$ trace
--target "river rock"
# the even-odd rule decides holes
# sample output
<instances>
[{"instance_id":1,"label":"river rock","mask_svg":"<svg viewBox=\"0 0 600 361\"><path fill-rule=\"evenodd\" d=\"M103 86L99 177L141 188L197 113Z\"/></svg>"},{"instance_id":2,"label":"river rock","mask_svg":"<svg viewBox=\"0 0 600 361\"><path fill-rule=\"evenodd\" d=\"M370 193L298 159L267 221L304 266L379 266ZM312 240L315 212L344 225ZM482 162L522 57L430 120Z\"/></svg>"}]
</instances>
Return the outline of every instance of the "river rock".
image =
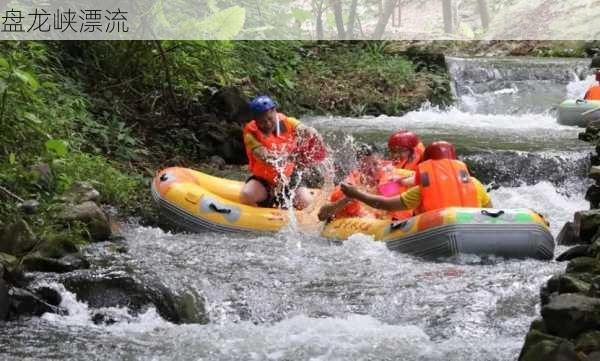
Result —
<instances>
[{"instance_id":1,"label":"river rock","mask_svg":"<svg viewBox=\"0 0 600 361\"><path fill-rule=\"evenodd\" d=\"M60 258L68 254L77 253L79 250L77 245L71 240L67 238L64 238L59 235L52 238L46 239L42 241L40 245L36 247L36 251L42 256L56 259Z\"/></svg>"},{"instance_id":2,"label":"river rock","mask_svg":"<svg viewBox=\"0 0 600 361\"><path fill-rule=\"evenodd\" d=\"M93 241L103 241L108 239L111 235L111 227L107 216L97 204L92 201L85 201L85 202L77 205L69 204L64 205L56 217L61 221L69 223L76 222L82 222L86 224L91 237Z\"/></svg>"},{"instance_id":3,"label":"river rock","mask_svg":"<svg viewBox=\"0 0 600 361\"><path fill-rule=\"evenodd\" d=\"M73 271L79 269L89 268L89 262L80 256L76 255L67 255L59 259L50 258L42 256L38 251L32 254L29 254L22 259L23 266L26 271L39 272L45 272L64 273Z\"/></svg>"},{"instance_id":4,"label":"river rock","mask_svg":"<svg viewBox=\"0 0 600 361\"><path fill-rule=\"evenodd\" d=\"M64 203L79 204L90 201L93 202L98 202L100 198L100 193L95 189L87 182L78 181L73 183L73 185L56 200L58 200Z\"/></svg>"},{"instance_id":5,"label":"river rock","mask_svg":"<svg viewBox=\"0 0 600 361\"><path fill-rule=\"evenodd\" d=\"M569 341L535 330L530 330L526 337L525 342L518 360L521 361L557 361L578 360L574 351L574 345ZM574 354L576 358L572 358ZM560 358L564 356L568 358Z\"/></svg>"},{"instance_id":6,"label":"river rock","mask_svg":"<svg viewBox=\"0 0 600 361\"><path fill-rule=\"evenodd\" d=\"M49 304L33 293L25 289L13 287L9 290L10 318L14 319L20 316L40 316L43 314L48 312L53 313L64 313L64 311L57 307Z\"/></svg>"},{"instance_id":7,"label":"river rock","mask_svg":"<svg viewBox=\"0 0 600 361\"><path fill-rule=\"evenodd\" d=\"M571 245L576 244L581 242L577 236L576 228L574 223L569 221L565 223L565 224L557 236L556 241L558 245Z\"/></svg>"},{"instance_id":8,"label":"river rock","mask_svg":"<svg viewBox=\"0 0 600 361\"><path fill-rule=\"evenodd\" d=\"M585 197L586 200L590 202L590 208L593 209L598 209L600 204L600 186L596 184L590 186L586 192Z\"/></svg>"},{"instance_id":9,"label":"river rock","mask_svg":"<svg viewBox=\"0 0 600 361\"><path fill-rule=\"evenodd\" d=\"M590 297L577 294L567 294L552 295L549 303L542 307L541 313L544 319L547 329L551 334L571 339L577 337L582 331L595 329L600 322L600 299Z\"/></svg>"},{"instance_id":10,"label":"river rock","mask_svg":"<svg viewBox=\"0 0 600 361\"><path fill-rule=\"evenodd\" d=\"M590 243L591 239L597 232L600 225L600 210L594 209L595 210L579 211L575 213L575 225L576 233L581 241L584 243Z\"/></svg>"},{"instance_id":11,"label":"river rock","mask_svg":"<svg viewBox=\"0 0 600 361\"><path fill-rule=\"evenodd\" d=\"M147 280L143 281L130 274L118 271L104 271L80 270L65 275L62 280L66 289L76 294L78 300L85 302L91 307L95 308L116 307L128 307L132 312L137 313L145 310L147 306L153 305L164 319L176 323L207 323L208 319L203 299L194 298L192 302L190 296L182 300L161 284Z\"/></svg>"},{"instance_id":12,"label":"river rock","mask_svg":"<svg viewBox=\"0 0 600 361\"><path fill-rule=\"evenodd\" d=\"M596 182L600 182L600 166L593 166L589 168L591 169L590 170L588 174L588 177L596 181ZM595 151L598 153L598 150Z\"/></svg>"},{"instance_id":13,"label":"river rock","mask_svg":"<svg viewBox=\"0 0 600 361\"><path fill-rule=\"evenodd\" d=\"M575 293L587 295L591 287L591 284L577 278L570 274L562 274L553 276L542 289L541 294L542 305L547 304L552 294L556 293L560 294L571 293Z\"/></svg>"},{"instance_id":14,"label":"river rock","mask_svg":"<svg viewBox=\"0 0 600 361\"><path fill-rule=\"evenodd\" d=\"M223 119L227 122L235 122L239 124L243 124L251 119L252 115L249 107L248 100L238 88L232 87L223 87L213 94L209 100L209 108L219 119Z\"/></svg>"},{"instance_id":15,"label":"river rock","mask_svg":"<svg viewBox=\"0 0 600 361\"><path fill-rule=\"evenodd\" d=\"M20 204L19 205L18 207L23 213L31 215L36 213L40 205L40 203L36 200L30 199L32 200L27 200Z\"/></svg>"},{"instance_id":16,"label":"river rock","mask_svg":"<svg viewBox=\"0 0 600 361\"><path fill-rule=\"evenodd\" d=\"M593 274L600 273L600 261L595 258L589 257L578 257L571 260L568 264L566 268L566 273L589 273Z\"/></svg>"},{"instance_id":17,"label":"river rock","mask_svg":"<svg viewBox=\"0 0 600 361\"><path fill-rule=\"evenodd\" d=\"M19 262L18 258L12 255L0 252L0 267L1 267L9 272L13 271L17 269L19 265Z\"/></svg>"},{"instance_id":18,"label":"river rock","mask_svg":"<svg viewBox=\"0 0 600 361\"><path fill-rule=\"evenodd\" d=\"M575 350L582 353L589 354L595 351L600 351L600 331L590 331L592 332L587 332L579 336L575 344Z\"/></svg>"},{"instance_id":19,"label":"river rock","mask_svg":"<svg viewBox=\"0 0 600 361\"><path fill-rule=\"evenodd\" d=\"M214 155L210 157L209 160L210 165L219 169L223 169L223 168L226 164L225 160L221 157L218 155Z\"/></svg>"},{"instance_id":20,"label":"river rock","mask_svg":"<svg viewBox=\"0 0 600 361\"><path fill-rule=\"evenodd\" d=\"M556 256L556 261L561 262L565 261L569 261L575 258L580 257L584 257L588 255L588 252L589 246L583 245L579 245L570 248L557 257Z\"/></svg>"},{"instance_id":21,"label":"river rock","mask_svg":"<svg viewBox=\"0 0 600 361\"><path fill-rule=\"evenodd\" d=\"M37 241L35 235L25 220L21 219L0 230L0 252L21 256L28 252L36 245Z\"/></svg>"}]
</instances>

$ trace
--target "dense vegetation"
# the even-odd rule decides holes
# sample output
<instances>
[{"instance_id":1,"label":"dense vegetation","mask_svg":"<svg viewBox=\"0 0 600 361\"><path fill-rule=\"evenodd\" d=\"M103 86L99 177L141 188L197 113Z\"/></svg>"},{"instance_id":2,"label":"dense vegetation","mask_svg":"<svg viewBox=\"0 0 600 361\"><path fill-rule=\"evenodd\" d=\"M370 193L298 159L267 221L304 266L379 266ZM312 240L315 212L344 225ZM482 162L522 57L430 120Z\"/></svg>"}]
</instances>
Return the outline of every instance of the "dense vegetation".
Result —
<instances>
[{"instance_id":1,"label":"dense vegetation","mask_svg":"<svg viewBox=\"0 0 600 361\"><path fill-rule=\"evenodd\" d=\"M387 42L276 42L180 41L138 42L0 42L0 127L0 222L7 224L21 215L16 207L20 199L37 199L41 204L41 210L30 222L35 230L42 232L56 228L51 216L55 197L77 180L88 181L101 192L103 202L114 205L127 214L140 214L151 208L148 197L148 183L156 169L171 164L197 164L212 155L228 151L215 145L241 142L241 124L215 111L212 97L222 89L235 89L241 98L260 93L272 94L288 114L398 114L418 106L427 99L440 103L450 101L450 91L443 66L415 60L399 54Z\"/></svg>"}]
</instances>

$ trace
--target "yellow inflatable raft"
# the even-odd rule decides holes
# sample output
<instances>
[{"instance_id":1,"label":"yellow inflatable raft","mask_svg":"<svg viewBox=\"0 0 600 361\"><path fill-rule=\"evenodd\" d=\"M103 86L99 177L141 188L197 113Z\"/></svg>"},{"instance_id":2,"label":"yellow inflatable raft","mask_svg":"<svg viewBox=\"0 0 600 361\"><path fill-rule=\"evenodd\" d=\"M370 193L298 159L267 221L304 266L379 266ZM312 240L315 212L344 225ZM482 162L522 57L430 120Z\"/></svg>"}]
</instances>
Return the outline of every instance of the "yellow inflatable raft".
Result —
<instances>
[{"instance_id":1,"label":"yellow inflatable raft","mask_svg":"<svg viewBox=\"0 0 600 361\"><path fill-rule=\"evenodd\" d=\"M447 257L462 253L520 258L552 259L554 251L554 240L543 217L529 209L446 208L421 214L403 221L351 218L335 220L325 225L321 233L326 239L343 240L354 234L371 235L375 240L384 241L389 249L427 258ZM163 217L171 223L192 232L210 230L228 232L276 232L288 225L292 213L299 229L318 229L319 223L317 218L318 204L306 211L295 211L245 206L239 203L239 195L243 183L212 176L185 168L172 167L159 172L152 183L152 195ZM317 199L320 195L320 190L312 190Z\"/></svg>"}]
</instances>

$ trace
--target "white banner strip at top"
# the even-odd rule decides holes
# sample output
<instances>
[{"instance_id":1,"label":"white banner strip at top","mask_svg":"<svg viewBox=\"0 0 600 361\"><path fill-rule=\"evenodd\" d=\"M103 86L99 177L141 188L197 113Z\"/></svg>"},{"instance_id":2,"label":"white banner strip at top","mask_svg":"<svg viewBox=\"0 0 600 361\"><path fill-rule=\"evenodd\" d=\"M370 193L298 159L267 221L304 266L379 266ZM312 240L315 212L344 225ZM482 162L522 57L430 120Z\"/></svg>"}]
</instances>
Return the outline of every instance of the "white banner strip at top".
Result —
<instances>
[{"instance_id":1,"label":"white banner strip at top","mask_svg":"<svg viewBox=\"0 0 600 361\"><path fill-rule=\"evenodd\" d=\"M68 1L40 0L18 1L3 0L0 4L0 38L4 40L197 40L364 40L368 39L409 40L600 40L600 0L392 0L246 0L236 1L214 0L86 0Z\"/></svg>"}]
</instances>

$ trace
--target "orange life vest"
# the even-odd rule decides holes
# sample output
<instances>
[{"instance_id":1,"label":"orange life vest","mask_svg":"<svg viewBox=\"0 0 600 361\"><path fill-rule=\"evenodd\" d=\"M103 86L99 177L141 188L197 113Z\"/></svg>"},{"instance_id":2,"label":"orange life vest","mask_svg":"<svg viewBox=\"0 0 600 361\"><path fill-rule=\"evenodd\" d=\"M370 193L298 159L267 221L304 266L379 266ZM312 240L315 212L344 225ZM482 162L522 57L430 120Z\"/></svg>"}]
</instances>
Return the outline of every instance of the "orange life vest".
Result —
<instances>
[{"instance_id":1,"label":"orange life vest","mask_svg":"<svg viewBox=\"0 0 600 361\"><path fill-rule=\"evenodd\" d=\"M394 162L395 167L415 171L417 170L418 164L422 162L424 157L425 148L424 143L420 142L413 150L413 155L412 159L408 159Z\"/></svg>"},{"instance_id":2,"label":"orange life vest","mask_svg":"<svg viewBox=\"0 0 600 361\"><path fill-rule=\"evenodd\" d=\"M243 131L244 136L251 133L255 139L259 142L271 153L277 155L286 155L294 151L296 147L296 136L292 125L284 114L278 112L280 124L280 132L279 136L274 132L266 136L258 127L255 119L246 124ZM246 148L246 152L249 162L249 170L255 176L263 179L272 184L276 183L279 177L279 174L275 166L256 157L251 149ZM291 175L295 166L293 162L287 162L283 167L283 173L287 178Z\"/></svg>"},{"instance_id":3,"label":"orange life vest","mask_svg":"<svg viewBox=\"0 0 600 361\"><path fill-rule=\"evenodd\" d=\"M600 85L596 84L598 85L594 85L589 88L586 93L584 99L589 100L600 100Z\"/></svg>"},{"instance_id":4,"label":"orange life vest","mask_svg":"<svg viewBox=\"0 0 600 361\"><path fill-rule=\"evenodd\" d=\"M429 160L419 164L418 168L416 181L420 188L421 196L421 205L416 213L421 213L437 209L449 207L479 207L477 196L477 191L475 185L471 180L468 170L465 164L457 160L444 159L440 160Z\"/></svg>"}]
</instances>

